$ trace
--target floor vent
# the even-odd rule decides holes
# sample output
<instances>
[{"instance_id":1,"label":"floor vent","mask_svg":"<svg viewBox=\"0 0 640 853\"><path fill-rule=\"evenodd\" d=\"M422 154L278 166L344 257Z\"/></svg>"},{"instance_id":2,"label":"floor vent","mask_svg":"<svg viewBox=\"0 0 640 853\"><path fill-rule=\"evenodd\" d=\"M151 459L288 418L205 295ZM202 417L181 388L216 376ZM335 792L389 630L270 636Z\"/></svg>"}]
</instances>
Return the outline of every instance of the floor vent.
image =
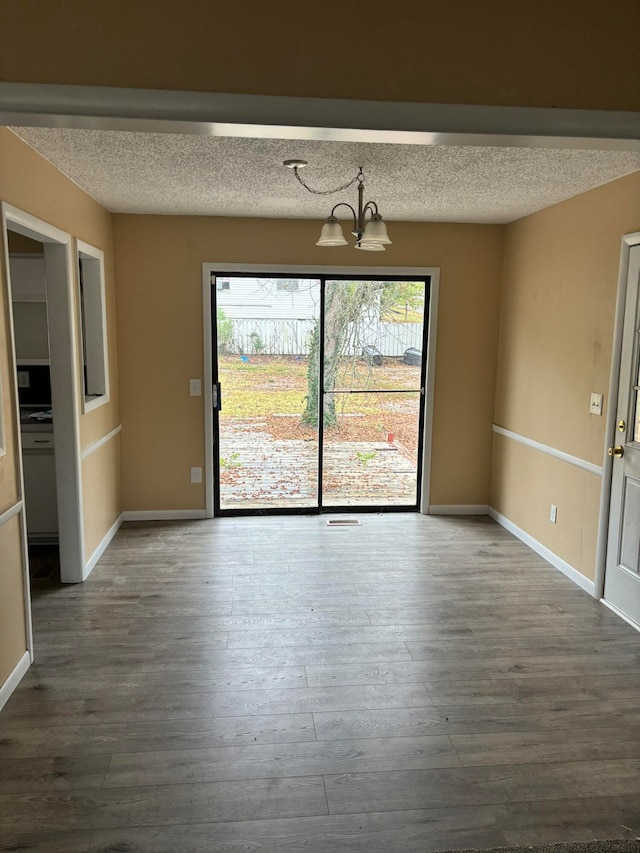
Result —
<instances>
[{"instance_id":1,"label":"floor vent","mask_svg":"<svg viewBox=\"0 0 640 853\"><path fill-rule=\"evenodd\" d=\"M326 525L332 527L358 526L362 524L358 519L345 518L347 519L329 519L326 521Z\"/></svg>"}]
</instances>

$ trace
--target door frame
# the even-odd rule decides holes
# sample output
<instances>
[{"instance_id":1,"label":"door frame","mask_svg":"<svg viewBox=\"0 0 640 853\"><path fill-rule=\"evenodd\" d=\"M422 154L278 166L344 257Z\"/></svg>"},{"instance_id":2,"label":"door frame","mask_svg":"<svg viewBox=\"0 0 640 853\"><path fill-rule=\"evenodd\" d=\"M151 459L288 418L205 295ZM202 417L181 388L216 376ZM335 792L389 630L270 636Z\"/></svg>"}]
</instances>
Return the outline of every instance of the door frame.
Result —
<instances>
[{"instance_id":1,"label":"door frame","mask_svg":"<svg viewBox=\"0 0 640 853\"><path fill-rule=\"evenodd\" d=\"M612 486L613 458L608 455L607 449L615 443L615 425L618 401L624 318L628 279L630 254L631 248L640 244L640 230L623 236L621 240L621 244L614 329L608 400L603 452L602 476L594 585L594 597L609 606L604 597L604 592Z\"/></svg>"},{"instance_id":2,"label":"door frame","mask_svg":"<svg viewBox=\"0 0 640 853\"><path fill-rule=\"evenodd\" d=\"M425 382L424 419L422 441L422 469L419 512L429 514L432 433L433 429L433 402L435 382L435 370L440 268L432 267L341 266L249 264L206 262L202 264L204 353L203 374L204 379L203 400L204 405L205 511L207 519L215 516L215 477L212 385L213 381L212 363L213 347L211 281L211 274L234 273L277 274L313 276L350 276L393 277L400 279L405 276L430 278L430 294L426 327L427 341L427 354Z\"/></svg>"},{"instance_id":3,"label":"door frame","mask_svg":"<svg viewBox=\"0 0 640 853\"><path fill-rule=\"evenodd\" d=\"M18 391L16 377L16 356L8 241L8 231L14 231L42 243L44 248L52 394L56 411L53 422L61 572L61 582L78 584L84 580L85 553L79 420L78 345L76 319L74 242L71 235L3 201L0 207L5 274L7 283L7 305L11 339L11 367L14 390L15 426L18 449L18 480L22 505L21 520L24 554L24 577L26 606L30 615L29 568L26 523L24 508L24 486Z\"/></svg>"}]
</instances>

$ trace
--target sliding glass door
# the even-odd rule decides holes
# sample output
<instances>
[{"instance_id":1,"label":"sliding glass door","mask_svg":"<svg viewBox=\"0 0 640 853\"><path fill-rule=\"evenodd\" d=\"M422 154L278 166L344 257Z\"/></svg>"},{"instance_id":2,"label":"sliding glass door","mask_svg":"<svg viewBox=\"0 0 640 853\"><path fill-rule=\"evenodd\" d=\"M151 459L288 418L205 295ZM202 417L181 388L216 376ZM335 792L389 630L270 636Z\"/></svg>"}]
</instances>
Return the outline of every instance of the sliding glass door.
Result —
<instances>
[{"instance_id":1,"label":"sliding glass door","mask_svg":"<svg viewBox=\"0 0 640 853\"><path fill-rule=\"evenodd\" d=\"M217 471L217 508L219 512L317 509L319 494L318 484L319 448L317 422L307 417L309 357L311 342L319 327L321 295L320 279L282 277L274 278L231 275L215 277L215 325L217 342L214 375L218 377L217 447L214 456L214 467Z\"/></svg>"},{"instance_id":2,"label":"sliding glass door","mask_svg":"<svg viewBox=\"0 0 640 853\"><path fill-rule=\"evenodd\" d=\"M216 514L364 509L417 509L419 504L424 408L425 358L425 314L428 303L428 281L346 278L263 277L215 274L212 278L215 345L213 363L216 394L215 440Z\"/></svg>"}]
</instances>

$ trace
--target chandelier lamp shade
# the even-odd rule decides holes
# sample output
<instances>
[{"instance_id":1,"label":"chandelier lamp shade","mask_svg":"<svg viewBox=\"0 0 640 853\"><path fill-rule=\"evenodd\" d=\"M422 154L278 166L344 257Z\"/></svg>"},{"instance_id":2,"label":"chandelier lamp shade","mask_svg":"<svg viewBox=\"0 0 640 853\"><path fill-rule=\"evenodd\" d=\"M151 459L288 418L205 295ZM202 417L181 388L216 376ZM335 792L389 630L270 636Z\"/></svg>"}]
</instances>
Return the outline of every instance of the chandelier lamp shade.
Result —
<instances>
[{"instance_id":1,"label":"chandelier lamp shade","mask_svg":"<svg viewBox=\"0 0 640 853\"><path fill-rule=\"evenodd\" d=\"M292 169L297 180L306 189L313 194L326 195L338 193L357 183L358 195L357 211L350 203L338 202L332 209L322 228L316 245L325 247L346 246L348 242L344 235L342 226L335 213L342 208L348 208L353 220L353 229L351 233L356 237L355 248L364 251L385 251L385 246L392 244L384 222L375 201L364 201L364 173L361 166L357 175L350 181L335 189L329 190L317 190L310 187L300 176L299 171L308 164L303 160L296 159L283 161L286 167Z\"/></svg>"}]
</instances>

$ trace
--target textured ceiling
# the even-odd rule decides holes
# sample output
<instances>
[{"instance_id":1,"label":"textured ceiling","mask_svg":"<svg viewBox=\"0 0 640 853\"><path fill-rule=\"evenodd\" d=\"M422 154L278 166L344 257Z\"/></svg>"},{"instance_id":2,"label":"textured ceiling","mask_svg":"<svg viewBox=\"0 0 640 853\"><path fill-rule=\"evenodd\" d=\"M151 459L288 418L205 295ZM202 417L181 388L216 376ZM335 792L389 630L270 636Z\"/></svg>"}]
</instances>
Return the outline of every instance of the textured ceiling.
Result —
<instances>
[{"instance_id":1,"label":"textured ceiling","mask_svg":"<svg viewBox=\"0 0 640 853\"><path fill-rule=\"evenodd\" d=\"M366 172L366 199L374 198L386 220L405 220L506 223L639 169L640 154L620 151L526 148L400 145L214 137L192 135L35 128L13 128L17 134L112 212L132 213L309 218L325 218L336 201L356 202L355 187L334 196L311 195L298 184L292 172L282 166L282 160L295 157L310 161L302 175L309 184L320 189L333 188L352 178L361 164Z\"/></svg>"}]
</instances>

